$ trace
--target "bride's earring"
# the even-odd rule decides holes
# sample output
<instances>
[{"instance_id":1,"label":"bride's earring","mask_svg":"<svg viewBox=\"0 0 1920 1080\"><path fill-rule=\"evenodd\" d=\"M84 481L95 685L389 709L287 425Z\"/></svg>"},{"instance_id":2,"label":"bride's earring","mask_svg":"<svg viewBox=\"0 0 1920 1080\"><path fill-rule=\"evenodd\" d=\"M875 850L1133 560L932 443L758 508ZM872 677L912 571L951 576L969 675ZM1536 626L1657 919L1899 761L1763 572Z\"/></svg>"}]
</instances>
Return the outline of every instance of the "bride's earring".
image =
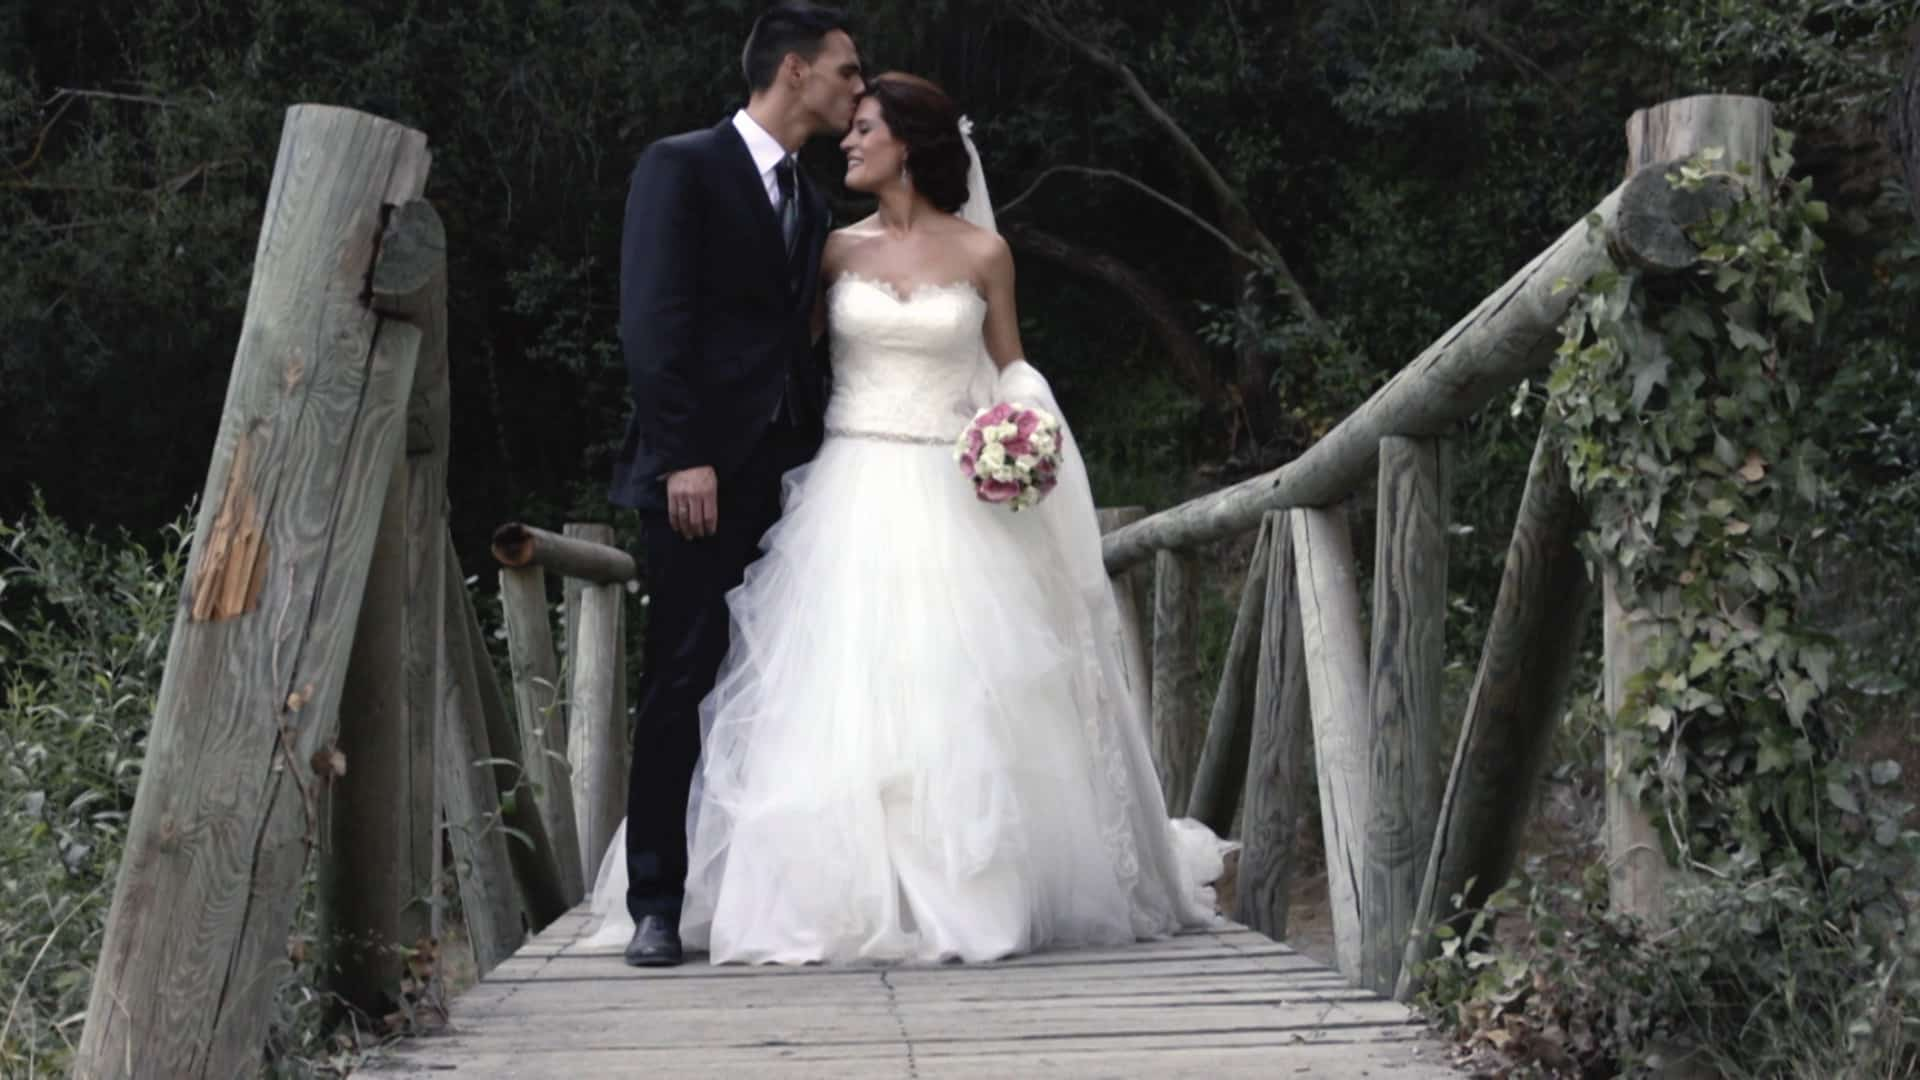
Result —
<instances>
[{"instance_id":1,"label":"bride's earring","mask_svg":"<svg viewBox=\"0 0 1920 1080\"><path fill-rule=\"evenodd\" d=\"M903 158L900 173L900 181L911 188L912 182L906 159Z\"/></svg>"}]
</instances>

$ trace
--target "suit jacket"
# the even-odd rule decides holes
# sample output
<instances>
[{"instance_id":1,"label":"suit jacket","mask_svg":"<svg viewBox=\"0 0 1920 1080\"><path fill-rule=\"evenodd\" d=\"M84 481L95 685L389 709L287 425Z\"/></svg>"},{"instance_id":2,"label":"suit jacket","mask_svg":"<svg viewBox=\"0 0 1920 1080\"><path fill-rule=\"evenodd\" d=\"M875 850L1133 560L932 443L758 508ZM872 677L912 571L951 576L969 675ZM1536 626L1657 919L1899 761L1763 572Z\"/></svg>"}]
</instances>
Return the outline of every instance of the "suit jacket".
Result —
<instances>
[{"instance_id":1,"label":"suit jacket","mask_svg":"<svg viewBox=\"0 0 1920 1080\"><path fill-rule=\"evenodd\" d=\"M765 436L777 413L790 418L810 445L818 445L826 395L823 359L810 345L810 324L828 222L826 202L797 169L796 189L801 202L801 236L790 264L777 218L746 145L729 119L710 129L668 137L649 146L633 170L625 213L621 266L620 335L635 406L615 468L611 497L617 505L663 510L666 474L703 465L715 467L722 490Z\"/></svg>"}]
</instances>

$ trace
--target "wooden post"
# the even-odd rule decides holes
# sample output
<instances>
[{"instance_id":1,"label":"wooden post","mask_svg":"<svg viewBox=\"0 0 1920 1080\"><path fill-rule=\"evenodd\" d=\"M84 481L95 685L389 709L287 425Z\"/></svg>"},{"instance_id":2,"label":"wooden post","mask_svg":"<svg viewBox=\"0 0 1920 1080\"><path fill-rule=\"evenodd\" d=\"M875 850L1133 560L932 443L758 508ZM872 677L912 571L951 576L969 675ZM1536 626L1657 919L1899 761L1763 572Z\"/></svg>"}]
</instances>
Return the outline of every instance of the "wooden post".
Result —
<instances>
[{"instance_id":1,"label":"wooden post","mask_svg":"<svg viewBox=\"0 0 1920 1080\"><path fill-rule=\"evenodd\" d=\"M1360 909L1361 881L1365 861L1364 830L1370 811L1366 657L1351 540L1344 514L1337 510L1302 509L1294 513L1293 530L1304 652L1306 661L1337 967L1356 984L1363 970L1363 926Z\"/></svg>"},{"instance_id":2,"label":"wooden post","mask_svg":"<svg viewBox=\"0 0 1920 1080\"><path fill-rule=\"evenodd\" d=\"M1362 982L1379 994L1393 993L1414 918L1438 807L1439 717L1445 656L1444 623L1447 600L1447 543L1446 444L1440 440L1392 436L1381 440L1369 696L1371 813L1365 824L1365 875L1361 887L1365 947Z\"/></svg>"},{"instance_id":3,"label":"wooden post","mask_svg":"<svg viewBox=\"0 0 1920 1080\"><path fill-rule=\"evenodd\" d=\"M1187 805L1203 733L1197 708L1198 659L1197 654L1198 584L1183 553L1161 552L1156 560L1151 688L1153 757L1167 806L1177 811Z\"/></svg>"},{"instance_id":4,"label":"wooden post","mask_svg":"<svg viewBox=\"0 0 1920 1080\"><path fill-rule=\"evenodd\" d=\"M626 735L614 713L621 660L619 611L623 592L618 584L584 586L580 600L580 620L570 699L569 753L582 862L591 880L626 809Z\"/></svg>"},{"instance_id":5,"label":"wooden post","mask_svg":"<svg viewBox=\"0 0 1920 1080\"><path fill-rule=\"evenodd\" d=\"M1727 95L1704 95L1667 102L1635 113L1626 126L1629 175L1660 162L1683 159L1710 148L1723 148L1722 167L1730 171L1743 163L1751 167L1754 179L1764 176L1772 139L1772 107L1765 99ZM1636 796L1636 789L1622 774L1622 748L1610 733L1606 749L1606 841L1612 906L1618 911L1638 916L1657 926L1668 919L1667 894L1671 870L1663 849L1660 827ZM1633 678L1646 668L1646 645L1663 613L1652 609L1625 610L1619 601L1614 571L1603 570L1604 605L1605 695L1609 717L1618 717Z\"/></svg>"},{"instance_id":6,"label":"wooden post","mask_svg":"<svg viewBox=\"0 0 1920 1080\"><path fill-rule=\"evenodd\" d=\"M560 876L561 856L547 832L536 801L526 797L520 763L524 757L512 716L508 711L473 603L463 590L461 608L467 629L464 636L477 680L478 706L492 760L491 772L505 825L520 836L509 838L508 849L515 881L519 884L532 928L537 932L567 913L571 906ZM458 574L457 560L450 558L454 572Z\"/></svg>"},{"instance_id":7,"label":"wooden post","mask_svg":"<svg viewBox=\"0 0 1920 1080\"><path fill-rule=\"evenodd\" d=\"M1263 519L1249 564L1218 691L1212 710L1186 816L1205 822L1219 836L1228 836L1238 811L1245 784L1252 731L1254 699L1260 661L1260 637L1266 600L1271 546L1270 520Z\"/></svg>"},{"instance_id":8,"label":"wooden post","mask_svg":"<svg viewBox=\"0 0 1920 1080\"><path fill-rule=\"evenodd\" d=\"M1262 520L1269 536L1267 573L1248 765L1237 895L1239 921L1277 941L1286 937L1294 856L1294 843L1307 775L1311 720L1290 512L1273 511Z\"/></svg>"},{"instance_id":9,"label":"wooden post","mask_svg":"<svg viewBox=\"0 0 1920 1080\"><path fill-rule=\"evenodd\" d=\"M383 318L359 301L377 251L383 206L419 197L428 165L424 135L375 117L338 108L298 106L288 110L254 264L254 275L141 777L73 1071L78 1077L250 1075L258 1067L273 984L286 967L286 939L309 851L316 841L350 649L382 510L404 442L405 411L422 338L418 328Z\"/></svg>"},{"instance_id":10,"label":"wooden post","mask_svg":"<svg viewBox=\"0 0 1920 1080\"><path fill-rule=\"evenodd\" d=\"M1152 667L1150 643L1143 614L1151 603L1152 567L1143 563L1112 578L1112 593L1118 610L1129 687L1134 703L1134 712L1146 736L1151 740L1152 694ZM1098 509L1098 526L1103 534L1144 518L1147 512L1143 506Z\"/></svg>"},{"instance_id":11,"label":"wooden post","mask_svg":"<svg viewBox=\"0 0 1920 1080\"><path fill-rule=\"evenodd\" d=\"M1568 486L1565 467L1543 431L1536 445L1506 559L1504 572L1439 813L1396 996L1406 1001L1416 988L1410 972L1439 949L1430 929L1447 919L1463 931L1465 918L1454 913L1452 897L1462 896L1461 913L1477 910L1508 880L1521 847L1536 788L1591 617L1591 586L1585 559L1576 544L1586 522L1577 498Z\"/></svg>"},{"instance_id":12,"label":"wooden post","mask_svg":"<svg viewBox=\"0 0 1920 1080\"><path fill-rule=\"evenodd\" d=\"M578 856L580 852L559 690L559 674L548 610L544 571L538 565L519 569L503 568L499 576L507 632L521 751L521 762L556 857L563 895L567 905L578 903L586 894L585 872Z\"/></svg>"},{"instance_id":13,"label":"wooden post","mask_svg":"<svg viewBox=\"0 0 1920 1080\"><path fill-rule=\"evenodd\" d=\"M633 580L637 575L637 567L630 554L612 545L614 537L612 527L603 525L570 525L563 536L520 523L510 523L495 529L490 547L497 560L505 567L516 568L539 566L563 575L596 584L621 583Z\"/></svg>"},{"instance_id":14,"label":"wooden post","mask_svg":"<svg viewBox=\"0 0 1920 1080\"><path fill-rule=\"evenodd\" d=\"M449 547L445 560L445 610L444 662L450 674L439 724L441 749L436 762L441 798L468 935L472 944L477 972L483 976L518 949L526 933L513 887L514 874L491 764L496 752L490 745L481 699L481 680L491 675L475 669L476 651L467 616L468 598L457 559Z\"/></svg>"},{"instance_id":15,"label":"wooden post","mask_svg":"<svg viewBox=\"0 0 1920 1080\"><path fill-rule=\"evenodd\" d=\"M390 1011L404 969L400 948L432 937L436 846L435 731L441 687L442 579L449 421L444 227L430 203L415 199L396 208L387 220L373 274L373 304L377 312L416 325L423 334L407 410L405 456L394 468L351 651L342 702L339 741L348 769L335 783L328 809L330 842L321 866L319 894L328 988L346 1002L375 1017Z\"/></svg>"}]
</instances>

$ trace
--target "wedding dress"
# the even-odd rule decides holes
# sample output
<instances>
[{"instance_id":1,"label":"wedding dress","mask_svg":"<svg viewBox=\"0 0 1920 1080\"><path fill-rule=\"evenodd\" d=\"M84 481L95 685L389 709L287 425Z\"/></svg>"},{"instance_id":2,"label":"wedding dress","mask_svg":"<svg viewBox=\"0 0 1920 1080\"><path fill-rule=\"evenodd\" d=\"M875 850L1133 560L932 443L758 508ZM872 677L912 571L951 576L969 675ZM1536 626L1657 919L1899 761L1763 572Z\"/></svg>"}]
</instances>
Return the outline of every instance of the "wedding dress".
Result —
<instances>
[{"instance_id":1,"label":"wedding dress","mask_svg":"<svg viewBox=\"0 0 1920 1080\"><path fill-rule=\"evenodd\" d=\"M829 435L816 460L786 477L783 513L739 587L729 594L732 646L702 711L703 749L688 812L689 871L680 930L688 950L708 949L714 962L985 960L1056 946L1127 943L1208 922L1224 845L1199 823L1169 821L1132 693L1116 612L1103 566L1091 492L1070 432L1059 486L1036 508L1018 513L977 500L952 457L952 443L979 405L1013 399L1061 414L1040 374L1018 361L996 377L981 340L986 303L970 283L927 285L902 295L884 282L843 274L828 292L834 383L827 416ZM624 835L616 836L597 878L592 907L604 920L588 944L624 945L633 930L625 910Z\"/></svg>"}]
</instances>

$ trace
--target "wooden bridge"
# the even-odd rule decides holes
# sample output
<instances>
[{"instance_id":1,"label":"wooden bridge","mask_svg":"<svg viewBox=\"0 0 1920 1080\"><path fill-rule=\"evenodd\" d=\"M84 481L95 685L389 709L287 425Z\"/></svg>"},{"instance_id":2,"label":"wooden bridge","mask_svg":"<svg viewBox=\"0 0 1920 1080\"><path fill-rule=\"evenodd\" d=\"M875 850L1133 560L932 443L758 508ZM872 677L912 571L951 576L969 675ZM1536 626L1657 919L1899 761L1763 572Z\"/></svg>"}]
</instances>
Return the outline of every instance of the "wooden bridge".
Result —
<instances>
[{"instance_id":1,"label":"wooden bridge","mask_svg":"<svg viewBox=\"0 0 1920 1080\"><path fill-rule=\"evenodd\" d=\"M1619 610L1575 546L1585 518L1543 437L1531 463L1488 636L1444 789L1438 776L1447 550L1447 436L1489 400L1548 368L1577 286L1617 259L1651 273L1684 270L1698 258L1685 231L1715 200L1674 190L1666 165L1711 147L1759 169L1770 143L1771 109L1760 99L1707 96L1644 109L1628 123L1628 180L1299 458L1271 473L1165 511L1105 510L1106 556L1169 805L1241 839L1233 925L1124 949L1052 953L984 966L627 969L615 954L583 951L581 902L620 815L627 748L622 624L635 567L603 526L503 527L494 537L511 652L511 694L500 686L447 532L448 398L444 230L423 194L430 161L423 134L350 110L305 105L289 110L261 234L249 301L76 1065L77 1076L235 1077L256 1069L303 882L316 872L326 991L363 1013L441 1032L389 1050L372 1075L1124 1076L1439 1075L1445 1058L1403 1007L1457 895L1472 909L1509 876L1591 605L1604 597L1608 708L1642 665L1636 613ZM1248 533L1256 538L1218 691L1203 715L1195 648L1197 551ZM1606 837L1616 905L1657 918L1664 862L1653 824L1622 789L1609 789ZM1284 946L1299 824L1318 803L1336 966L1323 966ZM446 930L445 880L452 879L480 983L450 1004L432 945ZM1345 508L1370 490L1375 498L1372 619L1363 619L1359 564ZM549 571L565 581L564 651L549 624Z\"/></svg>"}]
</instances>

